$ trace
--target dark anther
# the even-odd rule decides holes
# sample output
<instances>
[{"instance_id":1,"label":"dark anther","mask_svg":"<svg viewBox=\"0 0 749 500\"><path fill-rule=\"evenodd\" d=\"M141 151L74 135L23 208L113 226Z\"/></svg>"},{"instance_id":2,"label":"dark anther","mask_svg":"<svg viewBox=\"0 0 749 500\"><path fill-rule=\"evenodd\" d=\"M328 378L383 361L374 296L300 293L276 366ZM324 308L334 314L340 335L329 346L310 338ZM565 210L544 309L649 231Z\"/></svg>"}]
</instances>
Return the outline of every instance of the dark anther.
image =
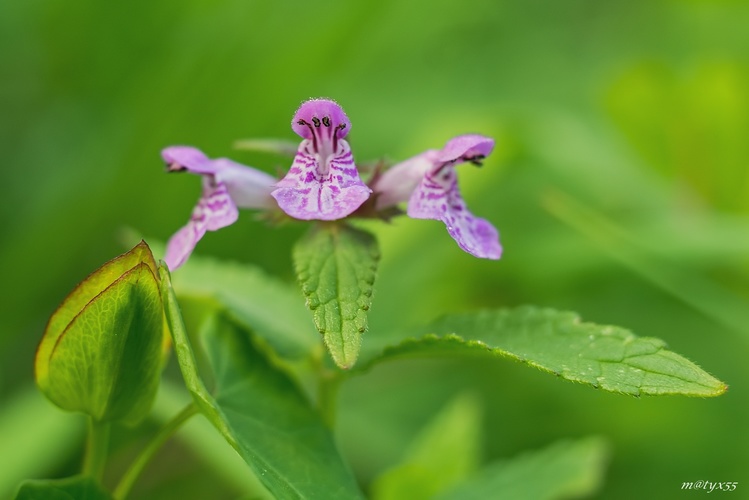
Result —
<instances>
[{"instance_id":1,"label":"dark anther","mask_svg":"<svg viewBox=\"0 0 749 500\"><path fill-rule=\"evenodd\" d=\"M485 155L477 155L472 157L466 158L466 160L476 166L482 166L482 161L485 157Z\"/></svg>"},{"instance_id":2,"label":"dark anther","mask_svg":"<svg viewBox=\"0 0 749 500\"><path fill-rule=\"evenodd\" d=\"M166 168L167 172L182 172L187 170L188 169L184 166L176 162L172 162L174 163L168 163L166 164Z\"/></svg>"},{"instance_id":3,"label":"dark anther","mask_svg":"<svg viewBox=\"0 0 749 500\"><path fill-rule=\"evenodd\" d=\"M297 123L297 124L302 125L307 125L307 122L305 120L301 119L299 119Z\"/></svg>"},{"instance_id":4,"label":"dark anther","mask_svg":"<svg viewBox=\"0 0 749 500\"><path fill-rule=\"evenodd\" d=\"M313 116L312 121L315 127L319 128L320 126L320 120L318 118L314 117Z\"/></svg>"},{"instance_id":5,"label":"dark anther","mask_svg":"<svg viewBox=\"0 0 749 500\"><path fill-rule=\"evenodd\" d=\"M330 118L327 116L326 116L322 118L322 122L325 127L329 127L331 124Z\"/></svg>"}]
</instances>

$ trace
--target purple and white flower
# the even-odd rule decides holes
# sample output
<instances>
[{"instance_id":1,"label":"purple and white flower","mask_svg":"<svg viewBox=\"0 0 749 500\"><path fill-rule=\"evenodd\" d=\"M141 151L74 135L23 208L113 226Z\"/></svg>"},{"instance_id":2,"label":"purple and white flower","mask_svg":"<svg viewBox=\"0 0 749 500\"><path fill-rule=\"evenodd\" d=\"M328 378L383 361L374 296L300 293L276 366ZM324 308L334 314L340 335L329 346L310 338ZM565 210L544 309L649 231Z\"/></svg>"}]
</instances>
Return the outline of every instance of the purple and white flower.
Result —
<instances>
[{"instance_id":1,"label":"purple and white flower","mask_svg":"<svg viewBox=\"0 0 749 500\"><path fill-rule=\"evenodd\" d=\"M228 226L237 220L239 208L272 209L277 206L290 217L305 220L337 220L351 215L369 199L373 191L360 178L346 136L351 127L350 121L340 106L331 100L313 99L303 103L293 117L292 128L302 139L288 173L280 181L266 173L223 158L211 159L198 149L186 146L175 146L164 149L162 155L170 172L183 171L201 175L203 180L202 195L192 213L191 220L168 241L165 259L170 269L174 270L184 263L205 233ZM442 220L446 225L449 233L463 250L477 257L498 259L502 253L497 230L486 220L476 217L468 211L458 189L455 165L466 162L477 164L492 151L495 143L492 139L478 135L464 135L452 139L440 150L430 150L394 166L382 174L373 178L373 186L376 197L359 215L372 216L371 206L377 211L408 201L407 215L414 218Z\"/></svg>"},{"instance_id":2,"label":"purple and white flower","mask_svg":"<svg viewBox=\"0 0 749 500\"><path fill-rule=\"evenodd\" d=\"M197 243L207 231L214 231L234 223L238 217L238 208L272 208L274 204L271 195L276 179L271 175L224 158L210 159L198 149L186 146L172 146L161 151L169 172L184 171L202 175L202 195L193 211L189 222L176 233L168 242L165 260L170 269L174 270L183 264L192 252Z\"/></svg>"},{"instance_id":3,"label":"purple and white flower","mask_svg":"<svg viewBox=\"0 0 749 500\"><path fill-rule=\"evenodd\" d=\"M188 224L179 230L168 242L165 260L172 271L184 263L206 231L213 231L234 223L238 217L238 208L273 208L276 204L289 216L299 219L336 220L350 215L370 196L371 190L360 180L349 144L343 139L350 128L350 122L339 105L330 100L316 99L303 103L297 111L292 122L292 129L303 138L289 172L280 181L268 174L224 158L210 159L198 149L186 146L175 146L164 149L161 154L170 171L186 171L203 176L203 192Z\"/></svg>"},{"instance_id":4,"label":"purple and white flower","mask_svg":"<svg viewBox=\"0 0 749 500\"><path fill-rule=\"evenodd\" d=\"M429 150L394 166L382 174L373 186L376 194L376 209L383 209L408 200L407 213L411 218L441 220L447 227L448 232L463 250L479 258L499 259L502 251L497 230L486 220L475 216L468 211L459 190L455 168L460 163L469 162L477 165L493 151L494 141L490 138L478 135L463 135L452 139L440 150Z\"/></svg>"},{"instance_id":5,"label":"purple and white flower","mask_svg":"<svg viewBox=\"0 0 749 500\"><path fill-rule=\"evenodd\" d=\"M343 218L351 214L369 198L371 191L360 179L349 144L344 138L350 129L350 122L340 106L331 100L315 99L303 103L296 113L292 121L292 129L303 138L290 169L286 176L276 184L276 188L272 193L281 209L294 218L306 220L334 220Z\"/></svg>"}]
</instances>

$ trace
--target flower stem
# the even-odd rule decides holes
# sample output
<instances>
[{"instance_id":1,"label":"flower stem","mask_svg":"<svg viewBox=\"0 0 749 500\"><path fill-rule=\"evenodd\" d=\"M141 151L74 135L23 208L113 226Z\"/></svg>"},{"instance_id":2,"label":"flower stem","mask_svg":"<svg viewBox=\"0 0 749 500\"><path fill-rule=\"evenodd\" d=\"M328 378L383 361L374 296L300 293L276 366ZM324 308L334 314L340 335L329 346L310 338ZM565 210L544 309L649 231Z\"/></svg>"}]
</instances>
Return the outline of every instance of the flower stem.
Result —
<instances>
[{"instance_id":1,"label":"flower stem","mask_svg":"<svg viewBox=\"0 0 749 500\"><path fill-rule=\"evenodd\" d=\"M141 452L125 473L114 491L114 498L120 500L125 499L128 495L132 487L140 474L148 463L165 442L170 438L179 427L198 411L194 403L190 403L185 408L163 427Z\"/></svg>"},{"instance_id":2,"label":"flower stem","mask_svg":"<svg viewBox=\"0 0 749 500\"><path fill-rule=\"evenodd\" d=\"M101 482L107 457L111 424L107 422L96 422L93 417L89 417L88 422L88 435L83 467L83 473L95 479L96 481Z\"/></svg>"}]
</instances>

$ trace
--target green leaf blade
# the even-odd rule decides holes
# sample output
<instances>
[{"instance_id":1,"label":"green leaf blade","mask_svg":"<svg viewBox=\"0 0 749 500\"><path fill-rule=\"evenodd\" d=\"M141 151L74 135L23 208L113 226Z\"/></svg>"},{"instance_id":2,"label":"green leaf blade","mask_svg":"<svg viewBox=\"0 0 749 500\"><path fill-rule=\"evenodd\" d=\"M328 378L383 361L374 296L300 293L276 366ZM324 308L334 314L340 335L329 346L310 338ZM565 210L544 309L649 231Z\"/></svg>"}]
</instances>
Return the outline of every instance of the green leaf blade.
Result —
<instances>
[{"instance_id":1,"label":"green leaf blade","mask_svg":"<svg viewBox=\"0 0 749 500\"><path fill-rule=\"evenodd\" d=\"M429 334L416 339L409 339L396 346L385 349L378 357L370 360L369 365L392 358L452 354L487 354L509 357L574 382L579 382L609 391L635 395L681 395L706 397L719 395L727 391L727 386L687 359L666 349L665 343L659 339L638 337L623 328L583 323L576 314L527 306L520 308L447 316L425 329Z\"/></svg>"},{"instance_id":2,"label":"green leaf blade","mask_svg":"<svg viewBox=\"0 0 749 500\"><path fill-rule=\"evenodd\" d=\"M111 495L107 492L92 478L85 476L76 476L58 480L30 480L26 481L20 486L16 496L16 500L112 500Z\"/></svg>"},{"instance_id":3,"label":"green leaf blade","mask_svg":"<svg viewBox=\"0 0 749 500\"><path fill-rule=\"evenodd\" d=\"M54 315L38 350L35 367L38 386L51 401L65 410L83 412L98 421L120 421L130 424L138 422L147 414L157 391L161 368L164 318L158 280L154 274L153 259L146 244L142 243L129 252L111 261L95 272L73 291ZM61 318L69 318L68 322L61 331L55 324ZM93 291L97 292L91 299L83 300Z\"/></svg>"},{"instance_id":4,"label":"green leaf blade","mask_svg":"<svg viewBox=\"0 0 749 500\"><path fill-rule=\"evenodd\" d=\"M309 498L312 491L324 498L356 498L358 487L339 456L330 433L319 416L288 376L272 366L252 344L247 334L226 318L219 317L207 325L203 338L210 363L217 371L216 401L236 441L240 454L256 461L258 474L276 486L271 490L277 497L292 498Z\"/></svg>"},{"instance_id":5,"label":"green leaf blade","mask_svg":"<svg viewBox=\"0 0 749 500\"><path fill-rule=\"evenodd\" d=\"M162 268L162 291L175 346L176 355L186 383L201 411L250 467L261 482L277 498L323 498L338 499L361 498L361 493L352 474L338 453L330 430L287 374L270 363L252 341L249 333L224 313L214 316L206 323L201 336L208 361L212 369L216 386L213 392L209 392L198 371L193 350L184 328L167 270Z\"/></svg>"},{"instance_id":6,"label":"green leaf blade","mask_svg":"<svg viewBox=\"0 0 749 500\"><path fill-rule=\"evenodd\" d=\"M601 485L608 453L606 443L599 438L588 438L583 440L558 442L542 450L525 453L510 460L490 464L474 477L443 495L438 496L438 500L482 500L488 498L506 498L516 500L552 500L564 498L578 498L595 493Z\"/></svg>"},{"instance_id":7,"label":"green leaf blade","mask_svg":"<svg viewBox=\"0 0 749 500\"><path fill-rule=\"evenodd\" d=\"M322 335L325 343L335 363L344 370L352 367L356 361L361 348L362 336L367 328L367 313L370 307L379 256L379 251L376 240L371 234L351 227L339 225L315 226L294 248L293 257L298 279L317 328Z\"/></svg>"},{"instance_id":8,"label":"green leaf blade","mask_svg":"<svg viewBox=\"0 0 749 500\"><path fill-rule=\"evenodd\" d=\"M197 255L191 257L187 263L174 273L173 280L174 286L180 298L194 298L215 300L228 309L234 317L260 335L283 357L294 359L304 358L319 344L318 338L310 333L311 328L308 314L294 286L268 275L260 269L249 264L223 261Z\"/></svg>"},{"instance_id":9,"label":"green leaf blade","mask_svg":"<svg viewBox=\"0 0 749 500\"><path fill-rule=\"evenodd\" d=\"M56 339L73 318L77 312L83 309L85 305L100 293L119 277L139 264L144 262L156 275L156 264L147 244L143 240L128 252L117 257L106 263L82 281L75 288L66 298L50 319L48 327L53 333L51 337Z\"/></svg>"},{"instance_id":10,"label":"green leaf blade","mask_svg":"<svg viewBox=\"0 0 749 500\"><path fill-rule=\"evenodd\" d=\"M145 241L141 240L133 249L107 262L77 285L52 315L49 320L37 352L37 359L45 360L49 358L53 349L66 328L85 307L91 301L100 294L122 275L131 270L141 263L145 263L156 276L156 265L150 250ZM37 367L37 378L44 378L47 374L44 367Z\"/></svg>"},{"instance_id":11,"label":"green leaf blade","mask_svg":"<svg viewBox=\"0 0 749 500\"><path fill-rule=\"evenodd\" d=\"M457 397L444 408L424 427L410 444L400 462L383 473L372 484L372 500L394 500L399 499L426 500L458 484L474 473L479 462L482 438L480 430L480 421L481 413L478 400L470 395L466 394Z\"/></svg>"}]
</instances>

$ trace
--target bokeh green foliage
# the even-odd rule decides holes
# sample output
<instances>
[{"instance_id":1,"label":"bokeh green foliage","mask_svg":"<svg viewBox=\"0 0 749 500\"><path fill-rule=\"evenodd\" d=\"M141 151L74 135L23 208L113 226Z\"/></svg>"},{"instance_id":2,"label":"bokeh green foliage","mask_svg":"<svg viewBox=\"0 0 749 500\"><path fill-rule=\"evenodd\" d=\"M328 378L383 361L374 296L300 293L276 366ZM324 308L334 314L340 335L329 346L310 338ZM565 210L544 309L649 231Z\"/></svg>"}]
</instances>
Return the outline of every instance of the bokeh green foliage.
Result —
<instances>
[{"instance_id":1,"label":"bokeh green foliage","mask_svg":"<svg viewBox=\"0 0 749 500\"><path fill-rule=\"evenodd\" d=\"M499 459L567 437L602 434L612 442L612 462L601 498L672 497L682 482L699 477L741 481L749 468L749 432L744 424L749 395L739 381L746 380L749 225L747 221L747 63L749 7L746 1L640 0L627 2L515 0L331 2L313 7L307 2L131 2L116 5L83 0L72 2L0 2L0 147L4 154L0 273L2 280L0 391L3 432L15 436L15 426L50 417L48 409L14 415L33 388L29 365L47 318L80 278L122 249L116 234L126 225L163 240L185 223L198 194L197 178L163 174L158 151L167 144L188 144L271 171L287 166L284 159L231 151L232 141L245 137L292 137L288 122L301 99L323 95L338 99L352 120L351 144L357 161L406 158L466 131L495 136L499 145L480 170L465 165L460 171L461 187L472 211L498 225L506 251L500 263L481 261L462 254L438 223L398 219L390 226L370 227L378 234L382 259L365 342L396 327L417 325L447 312L529 303L580 312L587 321L621 325L641 335L658 337L733 387L719 400L624 398L557 381L515 364L477 360L392 363L354 380L342 393L339 440L364 484L398 460L413 435L453 395L471 386L485 403L485 460ZM281 279L292 281L291 246L306 228L292 223L274 231L245 212L236 225L204 238L197 252L256 263ZM78 453L68 441L46 437L45 461L26 460L28 445L0 454L0 461L31 464L16 477L0 477L5 492L24 477L47 477L76 470ZM181 466L162 460L154 473L169 478L177 493L205 492L208 484L236 485L202 467ZM147 477L139 498L159 497ZM129 450L114 443L115 457Z\"/></svg>"}]
</instances>

